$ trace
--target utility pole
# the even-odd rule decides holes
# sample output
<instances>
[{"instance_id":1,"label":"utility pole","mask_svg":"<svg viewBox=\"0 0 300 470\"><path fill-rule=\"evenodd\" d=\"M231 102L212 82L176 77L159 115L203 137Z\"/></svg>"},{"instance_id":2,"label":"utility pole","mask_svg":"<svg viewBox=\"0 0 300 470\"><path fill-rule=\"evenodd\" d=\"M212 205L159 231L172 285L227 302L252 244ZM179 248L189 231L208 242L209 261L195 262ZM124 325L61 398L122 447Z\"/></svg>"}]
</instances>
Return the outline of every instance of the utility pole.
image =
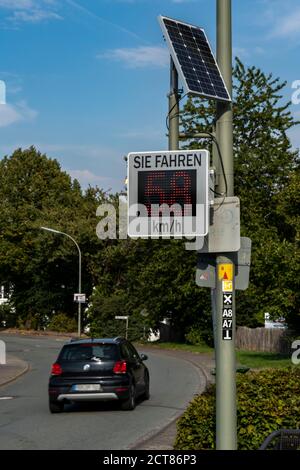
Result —
<instances>
[{"instance_id":1,"label":"utility pole","mask_svg":"<svg viewBox=\"0 0 300 470\"><path fill-rule=\"evenodd\" d=\"M172 58L170 58L170 92L168 96L169 100L169 112L168 116L169 126L169 150L178 150L179 146L179 105L178 82L178 74Z\"/></svg>"},{"instance_id":2,"label":"utility pole","mask_svg":"<svg viewBox=\"0 0 300 470\"><path fill-rule=\"evenodd\" d=\"M235 266L227 252L216 257L216 287L213 297L216 314L216 431L216 450L236 450L237 446L236 399L236 369L235 346L235 297L234 272ZM217 165L217 191L225 196L234 196L233 163L233 120L232 103L217 102L216 135L222 155L225 179L220 165ZM217 61L229 93L232 97L232 19L231 0L217 0ZM231 332L225 331L224 326L224 320L231 320ZM223 280L222 273L225 268L229 274L228 280ZM226 302L231 298L231 305Z\"/></svg>"},{"instance_id":3,"label":"utility pole","mask_svg":"<svg viewBox=\"0 0 300 470\"><path fill-rule=\"evenodd\" d=\"M215 354L216 364L216 445L218 450L235 450L237 446L236 399L236 369L235 346L235 258L233 254L236 245L225 243L230 235L225 230L225 222L222 229L223 239L219 236L212 249L208 246L207 251L203 250L202 253L209 253L214 256L213 263L216 281L211 294L214 325ZM213 128L213 135L216 141L213 145L213 165L216 170L216 187L218 198L224 198L223 202L230 203L228 199L234 197L233 146L233 118L232 103L228 101L222 101L221 97L216 97L217 101L216 112L216 117ZM216 0L217 14L217 62L226 85L228 93L232 98L232 0ZM169 98L169 150L177 150L179 145L179 117L178 78L174 63L171 58L170 78L171 84ZM192 136L196 138L207 138L207 133L199 134ZM168 32L162 19L163 32L168 36ZM169 38L172 47L173 39ZM200 94L206 96L204 92Z\"/></svg>"},{"instance_id":4,"label":"utility pole","mask_svg":"<svg viewBox=\"0 0 300 470\"><path fill-rule=\"evenodd\" d=\"M79 292L77 293L81 294L82 289L81 274L82 270L81 261L81 251L78 244L76 243L75 242L74 238L73 240L76 245L78 250L79 258L79 271L78 286ZM82 337L81 336L81 302L79 298L78 307L78 338Z\"/></svg>"}]
</instances>

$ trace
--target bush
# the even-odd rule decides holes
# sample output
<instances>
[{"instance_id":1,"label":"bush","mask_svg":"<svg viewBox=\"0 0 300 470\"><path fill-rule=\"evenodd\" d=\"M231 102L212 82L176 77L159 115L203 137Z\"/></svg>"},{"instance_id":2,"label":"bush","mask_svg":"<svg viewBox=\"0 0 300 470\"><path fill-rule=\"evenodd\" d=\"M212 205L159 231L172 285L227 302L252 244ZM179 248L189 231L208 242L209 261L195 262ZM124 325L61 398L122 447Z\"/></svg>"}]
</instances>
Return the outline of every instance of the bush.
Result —
<instances>
[{"instance_id":1,"label":"bush","mask_svg":"<svg viewBox=\"0 0 300 470\"><path fill-rule=\"evenodd\" d=\"M270 433L279 429L300 429L300 369L291 367L284 369L268 369L258 372L251 372L245 375L238 375L237 382L238 408L237 412L238 432L238 450L256 450ZM215 448L215 386L211 386L207 391L193 400L184 414L177 422L177 433L175 445L175 449L182 450L206 450Z\"/></svg>"},{"instance_id":2,"label":"bush","mask_svg":"<svg viewBox=\"0 0 300 470\"><path fill-rule=\"evenodd\" d=\"M207 328L203 325L198 324L200 325L194 325L188 328L187 332L185 334L185 339L188 344L195 345L199 345L206 344L211 347L213 347L214 342L213 337L213 331L211 327Z\"/></svg>"},{"instance_id":3,"label":"bush","mask_svg":"<svg viewBox=\"0 0 300 470\"><path fill-rule=\"evenodd\" d=\"M5 303L0 305L0 328L4 327L6 328L15 327L17 323L17 318L15 310L11 305L10 303Z\"/></svg>"},{"instance_id":4,"label":"bush","mask_svg":"<svg viewBox=\"0 0 300 470\"><path fill-rule=\"evenodd\" d=\"M196 326L193 326L189 328L187 333L185 335L185 339L188 344L194 345L198 345L203 343L203 339L202 338L200 329Z\"/></svg>"},{"instance_id":5,"label":"bush","mask_svg":"<svg viewBox=\"0 0 300 470\"><path fill-rule=\"evenodd\" d=\"M126 333L126 324L125 320L108 320L104 322L100 319L91 322L90 327L90 333L92 337L112 337L121 336L125 337ZM127 334L129 341L136 341L141 340L149 335L149 328L143 325L143 321L132 315L129 318L129 325Z\"/></svg>"},{"instance_id":6,"label":"bush","mask_svg":"<svg viewBox=\"0 0 300 470\"><path fill-rule=\"evenodd\" d=\"M77 331L77 325L78 327L76 320L73 318L68 317L65 313L60 313L53 316L48 326L48 329L53 331L60 332L67 332L69 333Z\"/></svg>"}]
</instances>

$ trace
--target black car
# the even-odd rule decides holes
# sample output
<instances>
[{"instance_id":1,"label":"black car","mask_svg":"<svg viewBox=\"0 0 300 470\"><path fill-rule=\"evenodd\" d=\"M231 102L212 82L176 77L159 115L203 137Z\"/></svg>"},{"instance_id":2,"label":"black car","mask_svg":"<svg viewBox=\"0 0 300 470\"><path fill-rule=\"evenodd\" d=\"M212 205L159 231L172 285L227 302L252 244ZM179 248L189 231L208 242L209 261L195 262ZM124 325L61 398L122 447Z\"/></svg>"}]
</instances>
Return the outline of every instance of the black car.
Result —
<instances>
[{"instance_id":1,"label":"black car","mask_svg":"<svg viewBox=\"0 0 300 470\"><path fill-rule=\"evenodd\" d=\"M58 413L63 411L65 403L83 401L96 401L119 400L123 410L134 410L137 396L149 399L149 372L143 361L147 359L146 354L139 354L131 343L122 337L106 339L86 339L73 341L64 345L56 361L52 366L51 375L49 381L49 406L51 413Z\"/></svg>"}]
</instances>

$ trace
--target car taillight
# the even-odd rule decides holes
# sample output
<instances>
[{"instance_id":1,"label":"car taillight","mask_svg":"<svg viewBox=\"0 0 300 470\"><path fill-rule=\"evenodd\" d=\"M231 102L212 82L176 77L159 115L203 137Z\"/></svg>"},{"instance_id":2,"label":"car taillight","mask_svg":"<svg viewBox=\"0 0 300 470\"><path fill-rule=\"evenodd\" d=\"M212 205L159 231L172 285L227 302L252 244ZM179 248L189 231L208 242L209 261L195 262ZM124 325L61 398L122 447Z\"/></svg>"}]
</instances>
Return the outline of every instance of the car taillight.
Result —
<instances>
[{"instance_id":1,"label":"car taillight","mask_svg":"<svg viewBox=\"0 0 300 470\"><path fill-rule=\"evenodd\" d=\"M114 373L119 374L126 373L127 371L127 365L126 361L117 361L114 366L113 371Z\"/></svg>"},{"instance_id":2,"label":"car taillight","mask_svg":"<svg viewBox=\"0 0 300 470\"><path fill-rule=\"evenodd\" d=\"M55 363L52 365L51 374L54 375L60 375L62 374L62 370L61 366L57 363Z\"/></svg>"}]
</instances>

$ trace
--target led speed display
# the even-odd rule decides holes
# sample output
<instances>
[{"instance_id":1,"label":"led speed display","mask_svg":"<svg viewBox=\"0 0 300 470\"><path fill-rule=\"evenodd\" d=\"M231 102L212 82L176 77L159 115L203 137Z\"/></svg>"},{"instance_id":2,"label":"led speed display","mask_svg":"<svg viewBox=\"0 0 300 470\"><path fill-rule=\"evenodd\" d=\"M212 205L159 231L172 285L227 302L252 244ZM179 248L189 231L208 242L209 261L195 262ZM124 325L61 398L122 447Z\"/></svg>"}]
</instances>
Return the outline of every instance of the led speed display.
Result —
<instances>
[{"instance_id":1,"label":"led speed display","mask_svg":"<svg viewBox=\"0 0 300 470\"><path fill-rule=\"evenodd\" d=\"M175 216L196 216L196 196L197 192L196 183L196 170L166 170L164 171L142 171L138 172L138 203L144 205L147 209L149 217L159 215L158 210L158 206L165 204L170 208L173 206L171 213Z\"/></svg>"},{"instance_id":2,"label":"led speed display","mask_svg":"<svg viewBox=\"0 0 300 470\"><path fill-rule=\"evenodd\" d=\"M183 150L145 152L132 152L128 154L128 216L127 223L129 236L135 238L181 237L185 236L189 237L204 236L208 233L209 196L208 169L211 156L207 150L199 149Z\"/></svg>"}]
</instances>

